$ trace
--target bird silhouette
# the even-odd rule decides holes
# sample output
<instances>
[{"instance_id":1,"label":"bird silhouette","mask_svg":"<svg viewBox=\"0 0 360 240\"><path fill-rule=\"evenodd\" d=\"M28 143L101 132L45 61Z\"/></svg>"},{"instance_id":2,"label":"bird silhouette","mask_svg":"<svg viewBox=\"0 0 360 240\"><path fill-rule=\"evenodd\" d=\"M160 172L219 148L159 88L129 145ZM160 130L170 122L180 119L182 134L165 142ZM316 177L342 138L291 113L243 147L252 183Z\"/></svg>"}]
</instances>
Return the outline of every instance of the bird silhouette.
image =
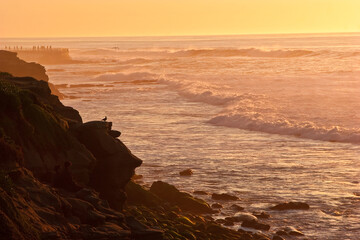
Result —
<instances>
[{"instance_id":1,"label":"bird silhouette","mask_svg":"<svg viewBox=\"0 0 360 240\"><path fill-rule=\"evenodd\" d=\"M107 116L104 116L106 117L101 120L105 122L106 122L107 118Z\"/></svg>"}]
</instances>

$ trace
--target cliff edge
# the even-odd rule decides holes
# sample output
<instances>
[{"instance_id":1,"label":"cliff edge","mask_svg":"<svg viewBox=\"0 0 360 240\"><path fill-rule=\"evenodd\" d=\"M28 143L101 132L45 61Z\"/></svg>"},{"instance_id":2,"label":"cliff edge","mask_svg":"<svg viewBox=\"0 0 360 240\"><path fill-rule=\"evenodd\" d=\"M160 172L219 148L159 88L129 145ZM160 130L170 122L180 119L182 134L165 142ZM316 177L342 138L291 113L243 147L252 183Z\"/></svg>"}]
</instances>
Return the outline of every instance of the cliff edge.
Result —
<instances>
[{"instance_id":1,"label":"cliff edge","mask_svg":"<svg viewBox=\"0 0 360 240\"><path fill-rule=\"evenodd\" d=\"M171 185L161 182L154 183L150 190L130 181L136 169L143 161L133 155L123 142L119 139L120 132L113 130L111 122L95 121L84 123L77 110L62 104L57 96L53 95L46 81L29 77L16 77L9 73L1 72L0 78L0 239L14 240L21 239L135 239L143 240L150 239L158 240L163 239L267 239L260 235L228 229L219 225L209 216L213 211L206 202L179 191ZM0 69L7 69L27 75L28 64L17 60L16 55L2 52L0 59L8 57L11 64L0 62ZM38 65L31 64L31 71L35 68L42 70ZM45 77L41 73L38 77Z\"/></svg>"}]
</instances>

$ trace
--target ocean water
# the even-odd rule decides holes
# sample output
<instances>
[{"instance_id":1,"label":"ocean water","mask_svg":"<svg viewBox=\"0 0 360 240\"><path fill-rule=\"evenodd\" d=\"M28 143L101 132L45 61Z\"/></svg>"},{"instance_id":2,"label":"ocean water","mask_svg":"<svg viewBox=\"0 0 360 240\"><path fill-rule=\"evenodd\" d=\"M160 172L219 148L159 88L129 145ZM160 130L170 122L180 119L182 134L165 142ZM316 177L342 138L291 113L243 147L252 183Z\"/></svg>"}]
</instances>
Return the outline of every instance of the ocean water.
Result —
<instances>
[{"instance_id":1,"label":"ocean water","mask_svg":"<svg viewBox=\"0 0 360 240\"><path fill-rule=\"evenodd\" d=\"M236 202L220 202L224 207L214 218L222 218L236 214L229 207L235 203L244 207L247 212L266 210L272 217L264 221L272 226L267 234L275 232L283 226L292 226L302 231L308 239L359 239L360 231L360 34L315 34L311 35L268 35L232 36L105 38L30 39L0 39L0 44L15 46L49 45L69 48L72 59L84 61L80 64L46 65L47 72L52 83L56 84L67 97L62 102L79 110L85 121L102 119L106 115L116 129L122 132L121 138L134 153L145 161L136 173L144 175L144 183L148 185L157 180L162 180L175 185L183 191L203 190L209 193L227 193L236 195L241 199ZM267 208L283 201L305 201L312 207L307 211L292 211L280 212L272 211ZM179 177L179 171L190 168L195 172L192 177ZM213 203L210 196L199 196Z\"/></svg>"}]
</instances>

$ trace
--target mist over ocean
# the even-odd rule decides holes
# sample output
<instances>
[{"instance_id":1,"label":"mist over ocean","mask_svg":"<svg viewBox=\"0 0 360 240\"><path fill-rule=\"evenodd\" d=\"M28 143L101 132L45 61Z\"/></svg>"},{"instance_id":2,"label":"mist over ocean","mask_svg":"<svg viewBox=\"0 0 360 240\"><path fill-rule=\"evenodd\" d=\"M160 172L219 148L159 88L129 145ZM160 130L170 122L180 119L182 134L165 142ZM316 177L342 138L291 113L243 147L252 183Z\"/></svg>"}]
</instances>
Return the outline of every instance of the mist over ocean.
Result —
<instances>
[{"instance_id":1,"label":"mist over ocean","mask_svg":"<svg viewBox=\"0 0 360 240\"><path fill-rule=\"evenodd\" d=\"M45 65L51 82L60 87L60 91L68 97L62 102L79 110L85 121L100 120L105 116L122 132L121 138L137 156L143 159L144 163L137 173L144 175L144 182L148 184L159 179L169 182L186 191L202 190L211 193L231 193L240 197L239 204L254 212L283 201L302 201L312 206L310 211L281 213L269 211L272 216L270 220L272 226L291 225L303 231L309 239L357 239L360 234L360 86L360 34L311 35L272 35L175 37L26 39L0 39L1 43L10 46L48 45L69 48L71 57L84 62L79 64ZM225 202L224 208L216 217L232 216L234 213ZM192 168L195 175L185 178L179 176L179 171ZM208 196L206 201L213 202Z\"/></svg>"}]
</instances>

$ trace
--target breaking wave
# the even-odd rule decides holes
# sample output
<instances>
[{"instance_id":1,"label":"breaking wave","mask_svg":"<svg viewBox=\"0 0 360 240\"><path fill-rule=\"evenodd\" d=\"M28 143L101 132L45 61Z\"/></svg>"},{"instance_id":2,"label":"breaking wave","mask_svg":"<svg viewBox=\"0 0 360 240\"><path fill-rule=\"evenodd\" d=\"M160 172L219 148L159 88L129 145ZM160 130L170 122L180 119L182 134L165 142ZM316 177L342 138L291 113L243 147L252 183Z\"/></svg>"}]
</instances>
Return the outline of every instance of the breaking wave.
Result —
<instances>
[{"instance_id":1,"label":"breaking wave","mask_svg":"<svg viewBox=\"0 0 360 240\"><path fill-rule=\"evenodd\" d=\"M140 59L144 56L154 58L199 57L237 57L272 58L289 58L326 55L330 57L355 57L360 56L360 51L340 51L320 50L298 49L272 49L250 48L210 48L178 49L180 48L172 49L165 48L151 49L129 49L125 50L121 49L99 48L100 49L85 50L79 51L80 54L91 55L118 56L135 57L135 62L140 61L146 61L150 59Z\"/></svg>"},{"instance_id":2,"label":"breaking wave","mask_svg":"<svg viewBox=\"0 0 360 240\"><path fill-rule=\"evenodd\" d=\"M92 79L92 81L109 83L114 82L125 81L129 82L136 81L149 81L153 82L153 81L158 79L158 75L152 73L146 72L135 72L127 74L125 73L106 74L100 75Z\"/></svg>"},{"instance_id":3,"label":"breaking wave","mask_svg":"<svg viewBox=\"0 0 360 240\"><path fill-rule=\"evenodd\" d=\"M278 112L278 107L272 105L267 96L261 94L245 93L231 93L231 87L217 85L204 82L194 81L182 81L169 78L160 78L158 82L168 85L170 89L177 92L182 96L192 101L201 102L221 107L222 111L219 115L209 120L208 123L218 126L223 126L280 135L289 135L307 139L337 142L360 144L360 129L352 129L335 126L327 127L321 126L309 121L291 120L291 116L287 117Z\"/></svg>"},{"instance_id":4,"label":"breaking wave","mask_svg":"<svg viewBox=\"0 0 360 240\"><path fill-rule=\"evenodd\" d=\"M272 121L267 119L260 114L239 114L225 114L217 116L208 121L210 123L214 125L230 127L253 131L258 131L272 134L289 135L308 139L337 142L360 144L360 130L355 131L352 129L343 128L336 126L328 128L324 127L320 127L311 122L298 122L285 119L279 119Z\"/></svg>"},{"instance_id":5,"label":"breaking wave","mask_svg":"<svg viewBox=\"0 0 360 240\"><path fill-rule=\"evenodd\" d=\"M172 54L181 57L192 57L196 56L201 57L234 57L238 56L249 57L267 57L280 58L299 57L316 54L316 52L308 50L269 50L269 51L253 48L247 49L195 49L179 51Z\"/></svg>"}]
</instances>

